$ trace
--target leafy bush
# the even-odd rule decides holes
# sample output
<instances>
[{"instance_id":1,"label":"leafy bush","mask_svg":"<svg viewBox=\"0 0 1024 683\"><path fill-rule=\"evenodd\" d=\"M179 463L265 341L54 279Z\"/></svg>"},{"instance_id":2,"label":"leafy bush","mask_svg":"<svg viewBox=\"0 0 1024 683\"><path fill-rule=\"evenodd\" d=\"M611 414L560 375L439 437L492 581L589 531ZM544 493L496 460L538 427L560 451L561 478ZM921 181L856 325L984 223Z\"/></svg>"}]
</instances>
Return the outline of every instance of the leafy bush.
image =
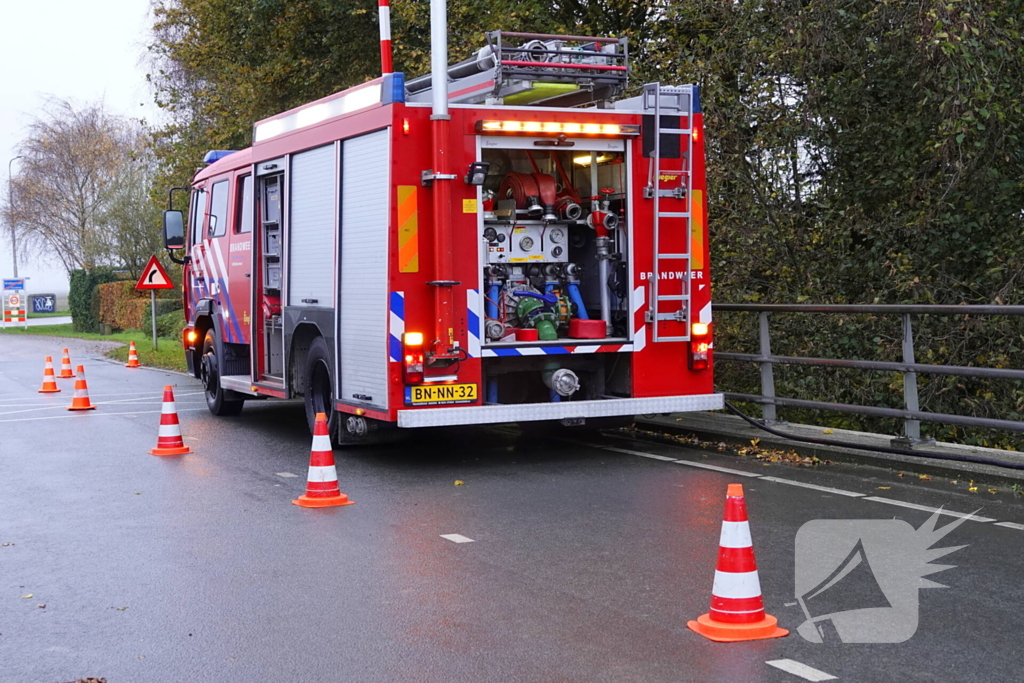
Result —
<instances>
[{"instance_id":1,"label":"leafy bush","mask_svg":"<svg viewBox=\"0 0 1024 683\"><path fill-rule=\"evenodd\" d=\"M144 293L137 292L134 288L134 282L123 280L99 285L96 290L99 301L99 322L109 324L116 330L135 329L143 329L147 319L146 314L149 308L149 304Z\"/></svg>"},{"instance_id":2,"label":"leafy bush","mask_svg":"<svg viewBox=\"0 0 1024 683\"><path fill-rule=\"evenodd\" d=\"M177 338L180 335L185 323L182 313L179 306L179 310L172 311L164 314L157 317L157 333L159 337Z\"/></svg>"},{"instance_id":3,"label":"leafy bush","mask_svg":"<svg viewBox=\"0 0 1024 683\"><path fill-rule=\"evenodd\" d=\"M98 297L94 297L96 287L101 284L112 282L118 279L112 269L99 267L88 271L79 269L72 271L70 279L70 289L68 299L69 308L72 316L74 329L80 332L96 332L99 324L99 302Z\"/></svg>"}]
</instances>

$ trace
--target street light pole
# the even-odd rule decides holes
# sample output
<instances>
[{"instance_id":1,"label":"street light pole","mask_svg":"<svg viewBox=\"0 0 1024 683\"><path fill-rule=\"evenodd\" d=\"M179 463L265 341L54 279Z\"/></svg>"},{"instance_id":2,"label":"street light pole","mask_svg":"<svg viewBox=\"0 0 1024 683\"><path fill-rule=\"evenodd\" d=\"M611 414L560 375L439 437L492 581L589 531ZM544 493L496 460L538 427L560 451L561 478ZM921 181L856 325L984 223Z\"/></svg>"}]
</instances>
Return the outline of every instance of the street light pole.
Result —
<instances>
[{"instance_id":1,"label":"street light pole","mask_svg":"<svg viewBox=\"0 0 1024 683\"><path fill-rule=\"evenodd\" d=\"M13 216L14 212L13 182L12 171L12 165L15 160L22 159L23 155L19 155L10 159L8 167L9 191L9 208L10 212L9 219L9 226L11 238L11 242L13 266L13 277L18 278L17 250L17 246L15 225Z\"/></svg>"}]
</instances>

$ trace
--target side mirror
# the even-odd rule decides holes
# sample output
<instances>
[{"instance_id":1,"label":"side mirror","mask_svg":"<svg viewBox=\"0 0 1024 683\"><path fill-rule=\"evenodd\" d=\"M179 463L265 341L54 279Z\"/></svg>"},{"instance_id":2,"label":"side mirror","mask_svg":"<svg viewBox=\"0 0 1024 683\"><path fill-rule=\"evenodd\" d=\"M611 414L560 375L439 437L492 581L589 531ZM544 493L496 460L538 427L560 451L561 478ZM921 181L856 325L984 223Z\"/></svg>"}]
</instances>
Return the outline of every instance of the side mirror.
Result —
<instances>
[{"instance_id":1,"label":"side mirror","mask_svg":"<svg viewBox=\"0 0 1024 683\"><path fill-rule=\"evenodd\" d=\"M185 248L184 227L184 221L182 212L175 210L168 210L163 212L163 227L165 248L172 250Z\"/></svg>"}]
</instances>

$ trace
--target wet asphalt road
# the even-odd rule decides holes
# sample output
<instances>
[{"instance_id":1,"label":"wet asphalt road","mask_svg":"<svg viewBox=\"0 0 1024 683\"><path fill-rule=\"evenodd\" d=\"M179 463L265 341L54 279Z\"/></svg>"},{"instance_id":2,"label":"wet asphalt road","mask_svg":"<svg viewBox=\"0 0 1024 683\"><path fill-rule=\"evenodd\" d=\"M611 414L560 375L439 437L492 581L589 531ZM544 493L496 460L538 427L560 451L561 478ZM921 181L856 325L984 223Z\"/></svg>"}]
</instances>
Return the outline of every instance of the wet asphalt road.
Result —
<instances>
[{"instance_id":1,"label":"wet asphalt road","mask_svg":"<svg viewBox=\"0 0 1024 683\"><path fill-rule=\"evenodd\" d=\"M337 451L341 488L357 505L312 511L289 504L303 489L310 439L297 404L251 402L237 419L209 416L196 381L178 375L105 363L87 342L0 337L0 545L0 573L0 681L53 683L100 675L112 683L140 681L812 681L765 662L787 659L847 681L985 681L1017 679L1024 596L1021 577L1024 530L967 521L939 545L969 545L941 561L957 568L929 577L950 587L920 591L920 626L912 639L900 644L811 644L794 632L784 639L734 644L714 644L687 630L685 622L708 610L726 484L739 481L745 485L766 608L794 631L804 617L794 602L794 536L803 523L817 518L905 519L918 528L930 513L607 449L617 448L965 512L975 511L1001 522L1024 523L1023 507L1009 494L964 494L851 466L801 470L615 437L525 438L509 427L417 433L394 445ZM39 395L43 354L56 356L68 344L74 364L85 363L95 412L68 413L73 380L62 380L60 395ZM195 455L160 459L145 452L155 444L162 385L173 383L185 438ZM455 544L440 535L461 534L474 542Z\"/></svg>"}]
</instances>

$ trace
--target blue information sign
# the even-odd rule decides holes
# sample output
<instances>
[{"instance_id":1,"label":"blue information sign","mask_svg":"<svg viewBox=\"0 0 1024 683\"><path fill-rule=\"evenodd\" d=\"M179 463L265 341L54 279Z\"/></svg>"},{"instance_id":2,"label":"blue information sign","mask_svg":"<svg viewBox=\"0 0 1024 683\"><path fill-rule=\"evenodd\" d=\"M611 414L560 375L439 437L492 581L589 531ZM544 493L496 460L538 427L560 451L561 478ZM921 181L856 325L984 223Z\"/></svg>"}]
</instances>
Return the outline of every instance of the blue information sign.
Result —
<instances>
[{"instance_id":1,"label":"blue information sign","mask_svg":"<svg viewBox=\"0 0 1024 683\"><path fill-rule=\"evenodd\" d=\"M24 290L25 286L25 279L3 279L3 290Z\"/></svg>"},{"instance_id":2,"label":"blue information sign","mask_svg":"<svg viewBox=\"0 0 1024 683\"><path fill-rule=\"evenodd\" d=\"M32 309L32 313L53 313L55 310L55 297L51 295L36 295L31 297Z\"/></svg>"}]
</instances>

